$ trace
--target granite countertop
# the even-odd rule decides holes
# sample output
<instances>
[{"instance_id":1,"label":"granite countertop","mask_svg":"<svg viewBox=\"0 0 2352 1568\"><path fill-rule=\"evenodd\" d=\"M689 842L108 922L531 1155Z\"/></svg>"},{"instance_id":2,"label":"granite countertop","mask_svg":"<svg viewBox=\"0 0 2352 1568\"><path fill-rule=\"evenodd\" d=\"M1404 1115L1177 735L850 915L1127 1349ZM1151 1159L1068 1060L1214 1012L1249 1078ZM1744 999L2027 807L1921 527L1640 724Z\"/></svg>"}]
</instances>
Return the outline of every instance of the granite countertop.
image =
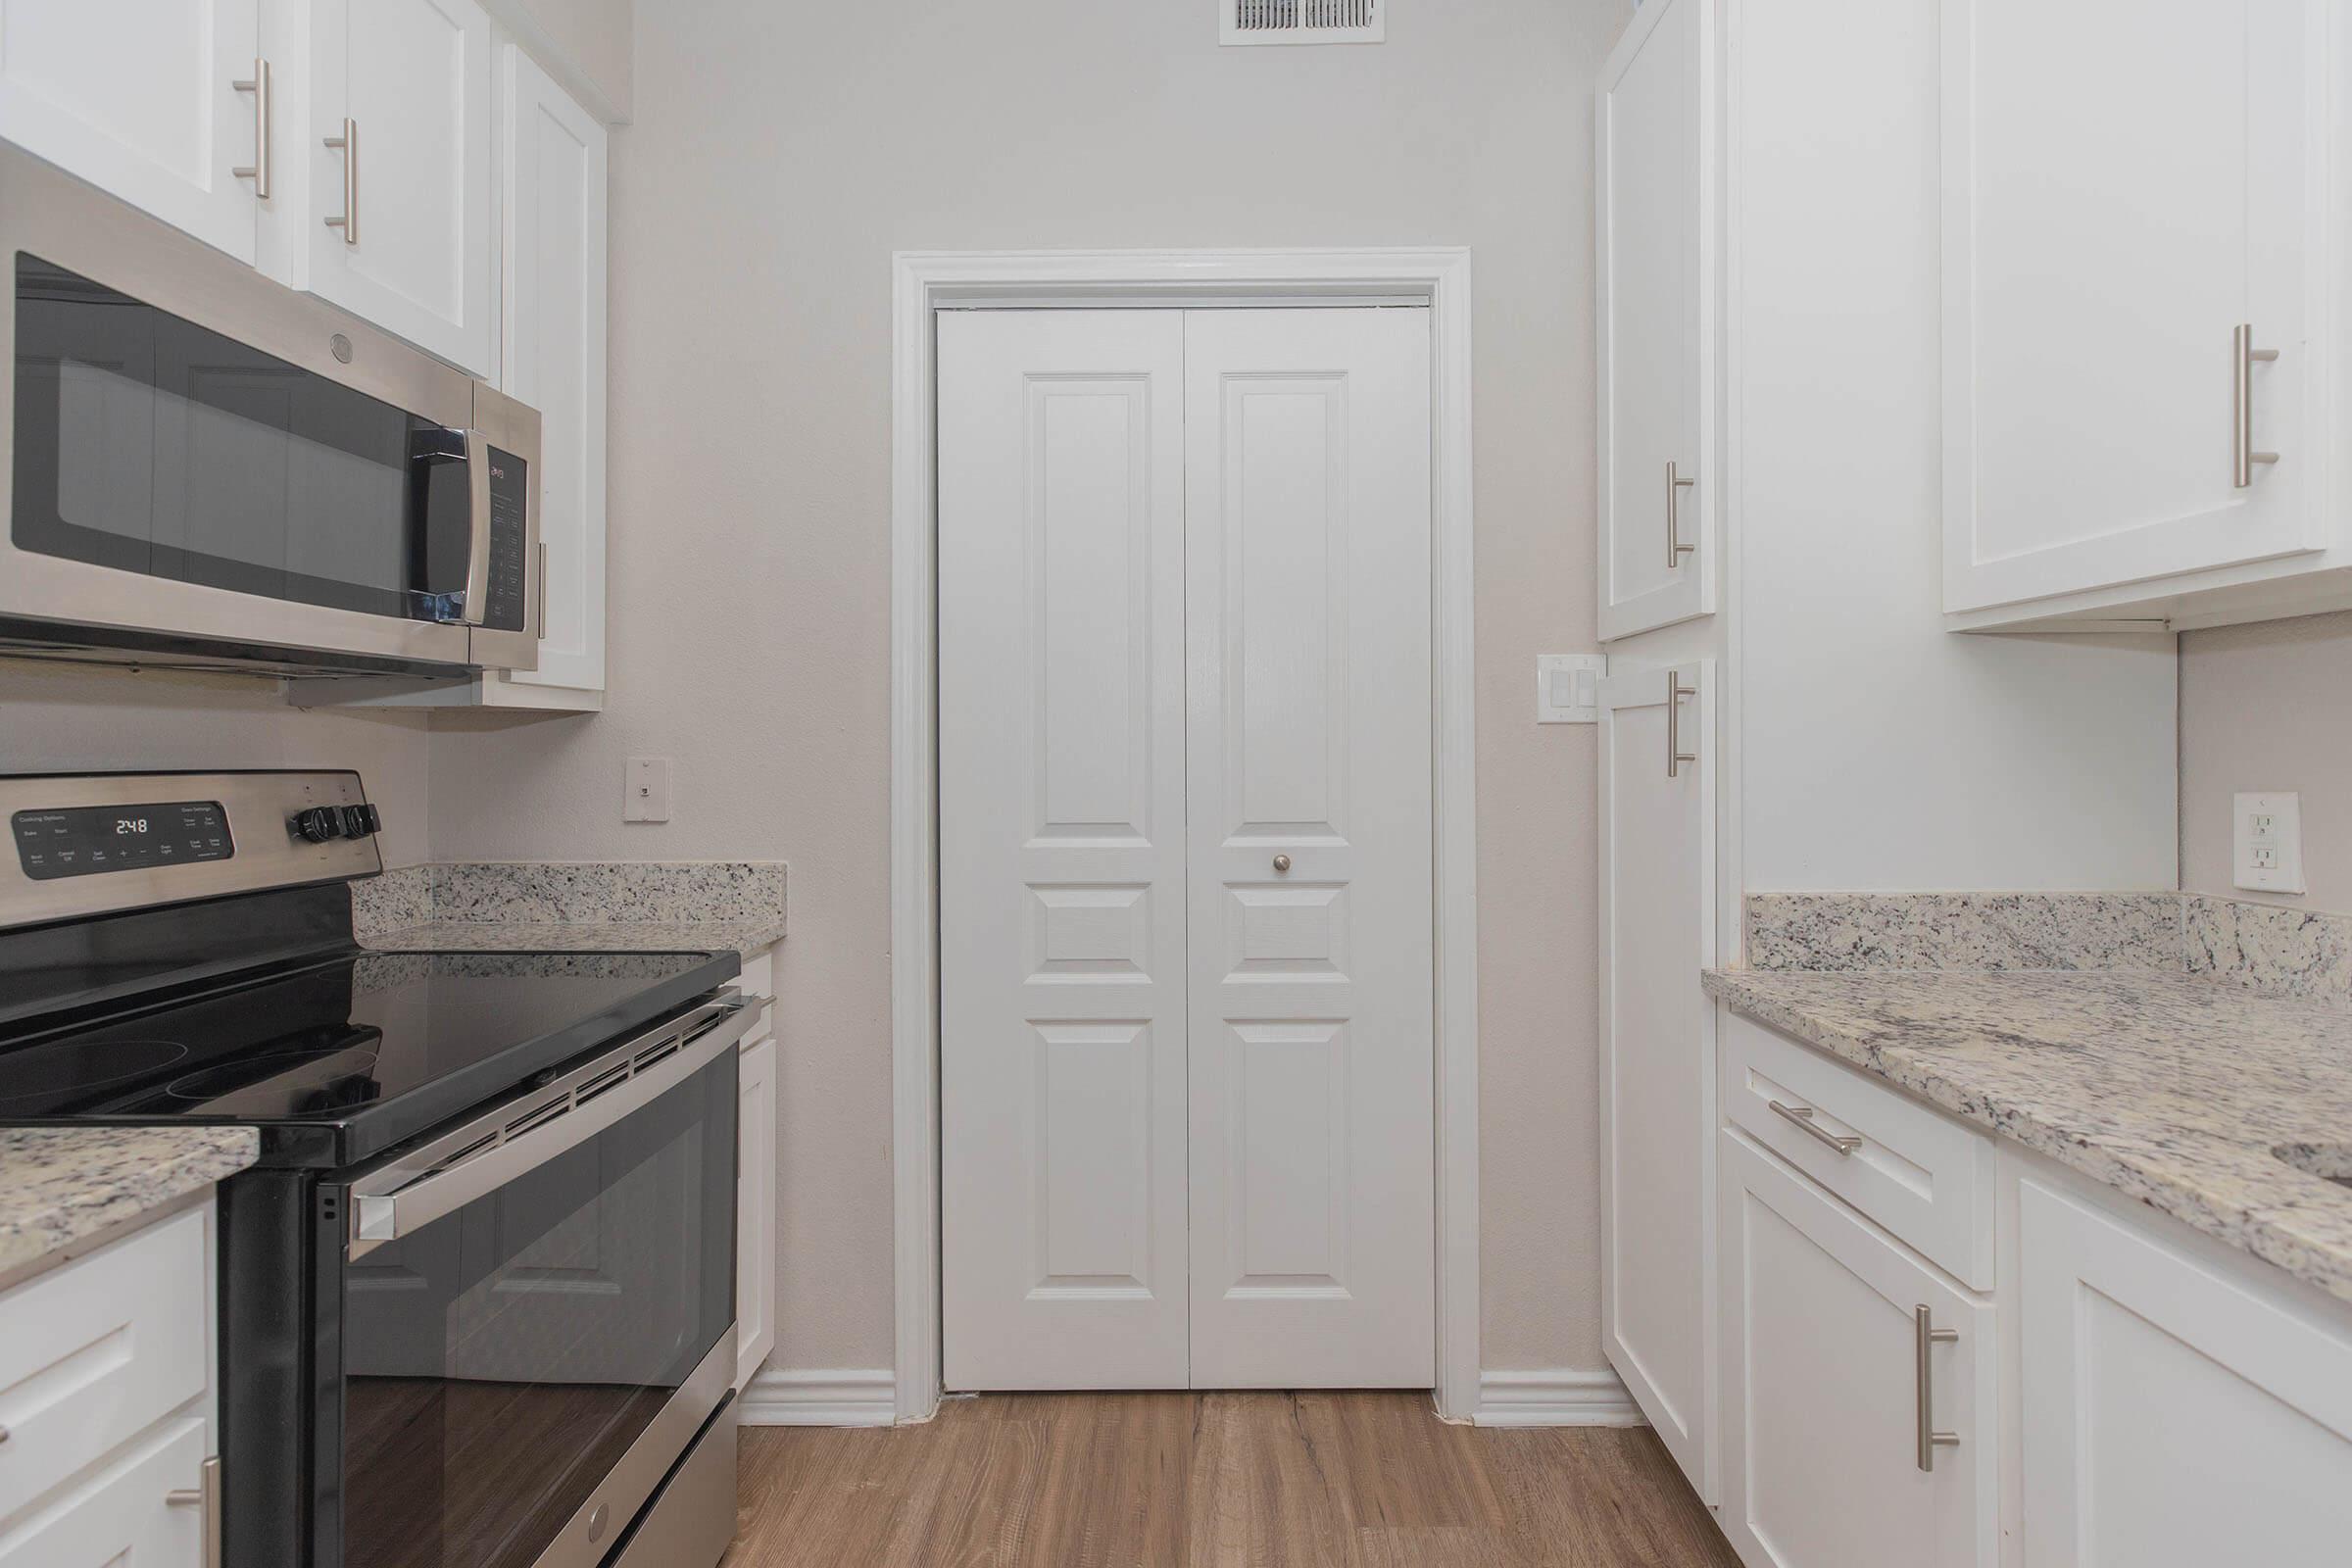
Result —
<instances>
[{"instance_id":1,"label":"granite countertop","mask_svg":"<svg viewBox=\"0 0 2352 1568\"><path fill-rule=\"evenodd\" d=\"M132 1221L248 1167L258 1155L259 1134L250 1127L0 1129L0 1281L10 1280L48 1259L54 1253Z\"/></svg>"},{"instance_id":2,"label":"granite countertop","mask_svg":"<svg viewBox=\"0 0 2352 1568\"><path fill-rule=\"evenodd\" d=\"M2347 1300L2352 1300L2352 1190L2275 1158L2278 1146L2352 1149L2352 1012L2304 1001L2268 999L2211 980L2159 972L2002 971L1883 971L1866 973L1708 971L1705 988L1739 1012L1810 1042L1956 1115L2006 1136Z\"/></svg>"},{"instance_id":3,"label":"granite countertop","mask_svg":"<svg viewBox=\"0 0 2352 1568\"><path fill-rule=\"evenodd\" d=\"M498 952L633 952L734 951L748 958L777 945L785 936L781 916L773 920L667 921L515 921L481 919L439 919L362 936L365 947L390 952L446 951Z\"/></svg>"}]
</instances>

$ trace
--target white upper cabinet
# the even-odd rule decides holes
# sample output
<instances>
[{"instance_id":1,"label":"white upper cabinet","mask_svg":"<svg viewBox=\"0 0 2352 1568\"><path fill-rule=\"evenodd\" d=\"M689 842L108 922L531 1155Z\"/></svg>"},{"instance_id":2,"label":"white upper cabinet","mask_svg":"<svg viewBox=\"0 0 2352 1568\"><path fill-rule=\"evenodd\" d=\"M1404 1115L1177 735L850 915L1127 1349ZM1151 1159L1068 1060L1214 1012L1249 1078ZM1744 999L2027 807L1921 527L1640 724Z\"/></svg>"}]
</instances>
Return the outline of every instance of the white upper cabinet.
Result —
<instances>
[{"instance_id":1,"label":"white upper cabinet","mask_svg":"<svg viewBox=\"0 0 2352 1568\"><path fill-rule=\"evenodd\" d=\"M2325 0L2160 0L2126 8L2107 0L1947 0L1942 10L1945 610L1965 612L2268 561L2327 545L2327 345L2314 335L2327 275L2328 13Z\"/></svg>"},{"instance_id":2,"label":"white upper cabinet","mask_svg":"<svg viewBox=\"0 0 2352 1568\"><path fill-rule=\"evenodd\" d=\"M1604 69L1597 97L1597 374L1599 487L1598 627L1604 641L1710 613L1715 608L1718 544L1709 444L1712 436L1713 227L1703 220L1714 169L1713 61L1707 0L1652 0L1638 13Z\"/></svg>"},{"instance_id":3,"label":"white upper cabinet","mask_svg":"<svg viewBox=\"0 0 2352 1568\"><path fill-rule=\"evenodd\" d=\"M310 125L300 166L308 182L309 231L298 247L301 285L478 375L493 370L496 260L492 191L492 24L474 0L315 0L311 8Z\"/></svg>"},{"instance_id":4,"label":"white upper cabinet","mask_svg":"<svg viewBox=\"0 0 2352 1568\"><path fill-rule=\"evenodd\" d=\"M268 128L267 110L256 81L257 0L217 0L201 5L183 0L0 0L0 135L250 264L255 259L257 183L252 172L265 167L256 150Z\"/></svg>"},{"instance_id":5,"label":"white upper cabinet","mask_svg":"<svg viewBox=\"0 0 2352 1568\"><path fill-rule=\"evenodd\" d=\"M588 706L558 700L557 694L598 694L605 683L607 225L608 154L606 128L568 97L540 67L512 45L503 46L503 133L501 138L504 246L502 390L541 411L544 633L537 671L489 677L483 701L503 706Z\"/></svg>"}]
</instances>

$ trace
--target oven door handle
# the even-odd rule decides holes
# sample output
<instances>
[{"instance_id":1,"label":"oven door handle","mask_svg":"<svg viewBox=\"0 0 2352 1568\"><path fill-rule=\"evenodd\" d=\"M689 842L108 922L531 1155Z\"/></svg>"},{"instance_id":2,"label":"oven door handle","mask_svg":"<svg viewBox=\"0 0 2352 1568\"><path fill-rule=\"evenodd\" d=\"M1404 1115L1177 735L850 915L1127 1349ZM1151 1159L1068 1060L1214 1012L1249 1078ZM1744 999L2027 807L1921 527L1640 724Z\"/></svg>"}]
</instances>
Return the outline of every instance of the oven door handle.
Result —
<instances>
[{"instance_id":1,"label":"oven door handle","mask_svg":"<svg viewBox=\"0 0 2352 1568\"><path fill-rule=\"evenodd\" d=\"M765 1014L766 999L754 1002L733 991L595 1058L540 1091L521 1097L355 1179L349 1188L347 1249L353 1258L415 1233L586 1142L687 1079L740 1042Z\"/></svg>"}]
</instances>

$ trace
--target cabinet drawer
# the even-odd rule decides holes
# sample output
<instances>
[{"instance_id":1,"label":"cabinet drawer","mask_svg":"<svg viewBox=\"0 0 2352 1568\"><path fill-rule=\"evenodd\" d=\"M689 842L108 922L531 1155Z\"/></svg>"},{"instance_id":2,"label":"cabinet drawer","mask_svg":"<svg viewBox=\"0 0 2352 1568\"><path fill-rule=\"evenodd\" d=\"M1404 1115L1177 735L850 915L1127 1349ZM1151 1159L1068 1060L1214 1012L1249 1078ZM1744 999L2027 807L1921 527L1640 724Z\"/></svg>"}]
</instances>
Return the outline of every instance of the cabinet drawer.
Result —
<instances>
[{"instance_id":1,"label":"cabinet drawer","mask_svg":"<svg viewBox=\"0 0 2352 1568\"><path fill-rule=\"evenodd\" d=\"M1988 1290L1993 1285L1994 1142L1815 1050L1728 1011L1721 1037L1721 1100L1726 1119L1974 1289Z\"/></svg>"},{"instance_id":2,"label":"cabinet drawer","mask_svg":"<svg viewBox=\"0 0 2352 1568\"><path fill-rule=\"evenodd\" d=\"M0 1521L9 1517L206 1391L212 1317L207 1298L210 1204L161 1222L0 1296L0 1424L10 1435L0 1446ZM24 1563L63 1561L34 1554Z\"/></svg>"},{"instance_id":3,"label":"cabinet drawer","mask_svg":"<svg viewBox=\"0 0 2352 1568\"><path fill-rule=\"evenodd\" d=\"M208 1447L206 1423L197 1418L173 1422L97 1476L60 1497L15 1529L0 1535L0 1568L197 1568L204 1560L206 1520L201 1507L173 1506L167 1499L172 1491L200 1492L201 1474Z\"/></svg>"}]
</instances>

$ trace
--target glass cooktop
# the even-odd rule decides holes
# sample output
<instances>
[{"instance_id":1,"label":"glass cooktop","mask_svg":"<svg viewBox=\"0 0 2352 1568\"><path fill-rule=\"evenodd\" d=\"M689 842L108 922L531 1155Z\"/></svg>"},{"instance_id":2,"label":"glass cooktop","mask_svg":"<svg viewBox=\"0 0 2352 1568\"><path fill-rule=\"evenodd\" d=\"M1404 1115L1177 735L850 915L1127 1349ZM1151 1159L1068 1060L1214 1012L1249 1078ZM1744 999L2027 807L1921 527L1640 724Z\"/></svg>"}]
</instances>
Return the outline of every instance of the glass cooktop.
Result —
<instances>
[{"instance_id":1,"label":"glass cooktop","mask_svg":"<svg viewBox=\"0 0 2352 1568\"><path fill-rule=\"evenodd\" d=\"M739 965L734 954L367 953L159 1006L124 1010L70 1030L0 1035L0 1124L225 1122L261 1125L266 1163L335 1164L363 1158L460 1111L528 1083L533 1076L658 1021L733 978Z\"/></svg>"}]
</instances>

